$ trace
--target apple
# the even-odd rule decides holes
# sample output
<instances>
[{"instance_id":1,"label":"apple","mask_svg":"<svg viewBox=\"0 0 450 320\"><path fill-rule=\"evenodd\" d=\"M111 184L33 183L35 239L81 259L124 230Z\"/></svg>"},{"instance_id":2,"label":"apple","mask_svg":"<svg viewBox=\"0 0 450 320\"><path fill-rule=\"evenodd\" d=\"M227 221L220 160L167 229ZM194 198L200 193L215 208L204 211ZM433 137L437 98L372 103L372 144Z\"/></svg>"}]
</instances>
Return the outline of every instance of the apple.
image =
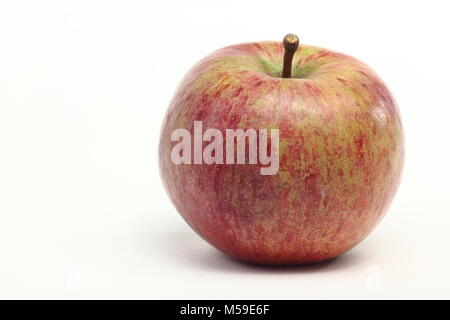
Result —
<instances>
[{"instance_id":1,"label":"apple","mask_svg":"<svg viewBox=\"0 0 450 320\"><path fill-rule=\"evenodd\" d=\"M206 241L229 256L248 262L264 264L298 264L316 262L333 258L349 250L365 238L384 216L398 187L404 156L403 132L398 108L392 95L380 78L366 65L352 57L318 47L298 44L298 38L290 33L280 42L266 41L233 45L217 50L196 64L183 79L171 102L163 123L159 148L160 173L169 197L185 221ZM270 165L272 169L264 174L261 169ZM238 129L244 138L240 142L236 133ZM255 157L255 146L260 148Z\"/></svg>"}]
</instances>

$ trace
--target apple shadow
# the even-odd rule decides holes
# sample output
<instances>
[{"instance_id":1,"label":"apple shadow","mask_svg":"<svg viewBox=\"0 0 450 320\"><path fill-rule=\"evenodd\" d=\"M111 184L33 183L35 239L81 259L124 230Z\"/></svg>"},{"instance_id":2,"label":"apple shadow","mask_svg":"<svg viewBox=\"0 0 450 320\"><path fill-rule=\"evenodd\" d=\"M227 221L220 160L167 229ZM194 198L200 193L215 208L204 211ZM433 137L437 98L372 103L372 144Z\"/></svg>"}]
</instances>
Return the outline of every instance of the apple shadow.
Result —
<instances>
[{"instance_id":1,"label":"apple shadow","mask_svg":"<svg viewBox=\"0 0 450 320\"><path fill-rule=\"evenodd\" d=\"M158 239L158 250L164 259L171 260L166 262L178 264L208 272L245 273L256 273L271 274L332 272L352 268L365 262L366 257L357 250L352 250L336 258L321 262L298 265L263 265L250 263L237 260L226 255L208 244L203 240L191 232L179 232L166 232L155 235Z\"/></svg>"}]
</instances>

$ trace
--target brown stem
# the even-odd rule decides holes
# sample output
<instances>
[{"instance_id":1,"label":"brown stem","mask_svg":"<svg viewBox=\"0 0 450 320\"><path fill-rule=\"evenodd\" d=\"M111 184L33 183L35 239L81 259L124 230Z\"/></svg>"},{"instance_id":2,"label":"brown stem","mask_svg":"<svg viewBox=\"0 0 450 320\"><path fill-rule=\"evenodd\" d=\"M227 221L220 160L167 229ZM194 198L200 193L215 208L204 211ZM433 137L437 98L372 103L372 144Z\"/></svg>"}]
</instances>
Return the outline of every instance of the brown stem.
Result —
<instances>
[{"instance_id":1,"label":"brown stem","mask_svg":"<svg viewBox=\"0 0 450 320\"><path fill-rule=\"evenodd\" d=\"M293 57L299 45L299 39L296 35L292 34L288 34L284 37L283 41L283 45L285 50L284 52L283 65L282 78L290 78L291 76L292 64Z\"/></svg>"}]
</instances>

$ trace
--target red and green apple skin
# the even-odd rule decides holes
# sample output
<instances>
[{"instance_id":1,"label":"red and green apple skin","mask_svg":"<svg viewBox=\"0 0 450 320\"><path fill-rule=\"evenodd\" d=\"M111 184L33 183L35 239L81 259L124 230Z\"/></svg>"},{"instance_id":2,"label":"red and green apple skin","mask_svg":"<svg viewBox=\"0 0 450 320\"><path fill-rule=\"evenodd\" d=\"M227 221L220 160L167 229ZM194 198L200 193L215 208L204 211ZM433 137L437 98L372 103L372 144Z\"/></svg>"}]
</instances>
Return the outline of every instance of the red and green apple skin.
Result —
<instances>
[{"instance_id":1,"label":"red and green apple skin","mask_svg":"<svg viewBox=\"0 0 450 320\"><path fill-rule=\"evenodd\" d=\"M314 46L300 45L295 54L292 69L292 78L280 78L284 48L281 42L260 42L234 45L218 50L197 63L182 80L169 107L163 124L159 149L160 172L169 197L185 221L206 241L229 256L252 263L271 264L298 264L316 262L333 258L349 250L366 237L386 213L398 186L403 164L404 152L403 132L399 112L393 97L383 82L369 67L352 57ZM210 128L224 129L272 128L279 129L279 169L276 175L260 175L260 165L249 164L177 165L171 162L171 152L175 142L171 142L171 133L178 128L185 128L192 132L194 121L203 121L203 130Z\"/></svg>"}]
</instances>

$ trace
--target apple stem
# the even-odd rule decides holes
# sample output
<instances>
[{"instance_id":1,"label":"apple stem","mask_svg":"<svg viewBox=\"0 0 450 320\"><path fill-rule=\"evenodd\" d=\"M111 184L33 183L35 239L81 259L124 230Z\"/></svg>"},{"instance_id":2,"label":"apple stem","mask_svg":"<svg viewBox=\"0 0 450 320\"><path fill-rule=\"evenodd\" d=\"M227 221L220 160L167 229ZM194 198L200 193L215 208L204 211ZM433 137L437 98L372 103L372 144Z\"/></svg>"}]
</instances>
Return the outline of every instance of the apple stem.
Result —
<instances>
[{"instance_id":1,"label":"apple stem","mask_svg":"<svg viewBox=\"0 0 450 320\"><path fill-rule=\"evenodd\" d=\"M284 37L283 41L283 45L285 50L284 52L283 65L282 78L290 78L291 76L292 64L293 57L299 45L299 39L296 35L292 34L288 34Z\"/></svg>"}]
</instances>

